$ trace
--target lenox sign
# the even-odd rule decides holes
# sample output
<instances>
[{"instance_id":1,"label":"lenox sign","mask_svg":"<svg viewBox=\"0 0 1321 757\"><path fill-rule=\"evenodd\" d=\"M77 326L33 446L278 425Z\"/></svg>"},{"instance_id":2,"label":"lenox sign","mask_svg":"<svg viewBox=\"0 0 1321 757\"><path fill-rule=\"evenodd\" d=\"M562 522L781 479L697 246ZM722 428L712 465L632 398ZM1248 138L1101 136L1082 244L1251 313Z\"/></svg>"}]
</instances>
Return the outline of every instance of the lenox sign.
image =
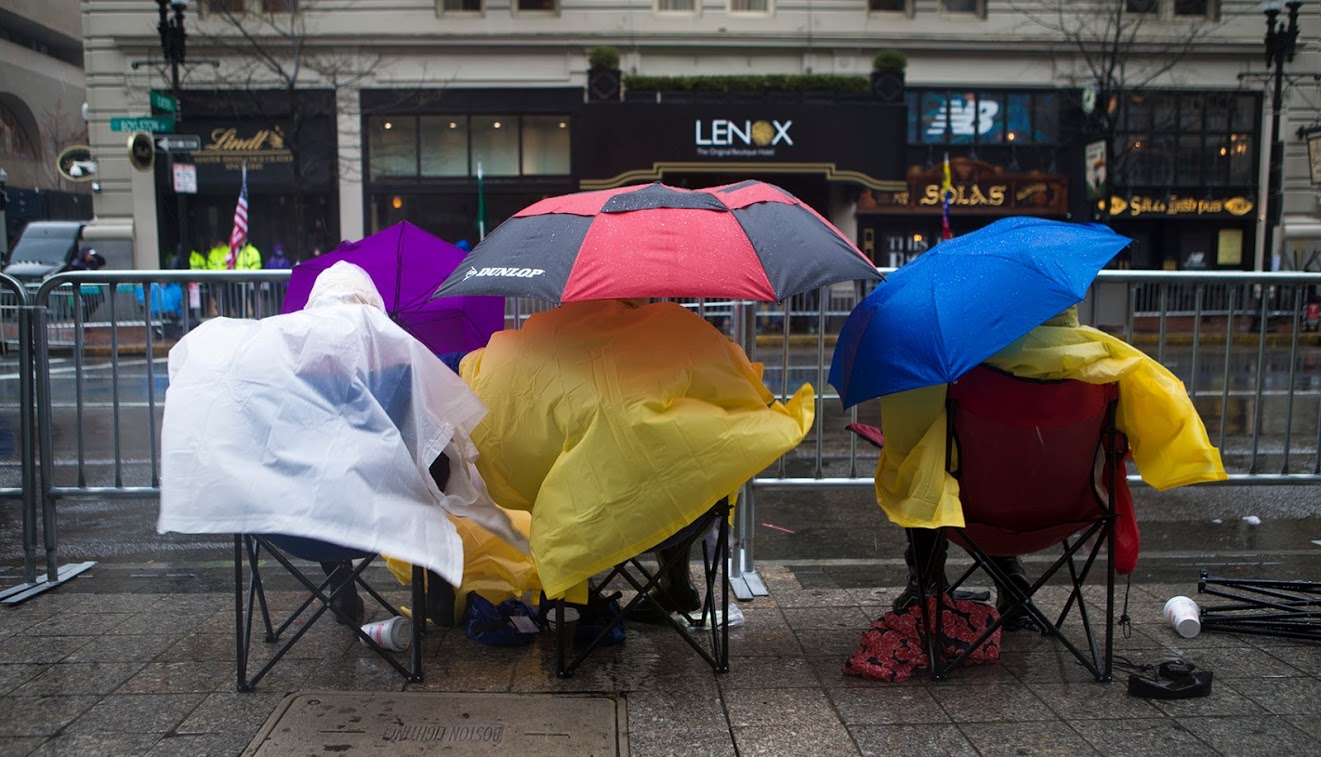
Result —
<instances>
[{"instance_id":1,"label":"lenox sign","mask_svg":"<svg viewBox=\"0 0 1321 757\"><path fill-rule=\"evenodd\" d=\"M794 144L788 130L794 125L792 121L763 120L738 122L725 119L712 119L708 121L699 120L695 121L695 144L701 146L730 146L738 144L761 147L774 146L782 142L790 146Z\"/></svg>"},{"instance_id":2,"label":"lenox sign","mask_svg":"<svg viewBox=\"0 0 1321 757\"><path fill-rule=\"evenodd\" d=\"M764 166L767 172L821 173L833 181L853 181L868 186L886 184L904 178L906 167L903 151L890 149L890 145L903 143L907 126L905 106L880 103L864 96L841 98L827 109L813 103L773 100L742 102L732 97L708 103L706 93L674 93L674 102L654 98L585 106L572 134L576 171L583 189L599 189L634 181L657 180L694 173L751 174Z\"/></svg>"}]
</instances>

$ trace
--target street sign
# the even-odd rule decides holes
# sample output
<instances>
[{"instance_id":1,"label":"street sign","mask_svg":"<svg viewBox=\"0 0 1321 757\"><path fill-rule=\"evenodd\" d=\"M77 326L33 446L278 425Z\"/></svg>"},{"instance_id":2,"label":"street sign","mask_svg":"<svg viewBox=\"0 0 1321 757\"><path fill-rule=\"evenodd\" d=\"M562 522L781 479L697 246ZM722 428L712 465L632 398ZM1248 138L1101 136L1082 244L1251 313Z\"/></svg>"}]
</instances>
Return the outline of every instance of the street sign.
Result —
<instances>
[{"instance_id":1,"label":"street sign","mask_svg":"<svg viewBox=\"0 0 1321 757\"><path fill-rule=\"evenodd\" d=\"M191 151L200 150L201 145L200 137L193 135L183 135L165 134L163 135L155 135L155 140L157 148L164 151Z\"/></svg>"},{"instance_id":2,"label":"street sign","mask_svg":"<svg viewBox=\"0 0 1321 757\"><path fill-rule=\"evenodd\" d=\"M112 117L110 123L112 131L121 132L167 132L173 129L176 121L170 117L125 117Z\"/></svg>"},{"instance_id":3,"label":"street sign","mask_svg":"<svg viewBox=\"0 0 1321 757\"><path fill-rule=\"evenodd\" d=\"M155 111L159 111L166 114L177 114L178 110L178 104L176 98L154 90L150 92L150 100L151 108Z\"/></svg>"},{"instance_id":4,"label":"street sign","mask_svg":"<svg viewBox=\"0 0 1321 757\"><path fill-rule=\"evenodd\" d=\"M173 176L174 192L182 194L197 194L197 177L196 166L192 164L175 163L173 166Z\"/></svg>"}]
</instances>

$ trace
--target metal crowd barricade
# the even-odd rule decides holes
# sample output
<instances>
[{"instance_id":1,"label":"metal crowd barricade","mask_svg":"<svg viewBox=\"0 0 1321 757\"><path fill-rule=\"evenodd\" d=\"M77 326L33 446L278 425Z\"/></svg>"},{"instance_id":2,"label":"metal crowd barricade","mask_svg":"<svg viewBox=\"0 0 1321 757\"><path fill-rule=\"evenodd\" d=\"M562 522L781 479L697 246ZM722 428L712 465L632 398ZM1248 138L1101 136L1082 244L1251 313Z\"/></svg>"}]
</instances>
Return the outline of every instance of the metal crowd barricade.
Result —
<instances>
[{"instance_id":1,"label":"metal crowd barricade","mask_svg":"<svg viewBox=\"0 0 1321 757\"><path fill-rule=\"evenodd\" d=\"M32 453L36 432L33 361L34 357L32 333L33 308L29 306L23 285L11 277L0 273L0 347L7 370L12 365L12 374L18 385L17 397L5 391L5 414L0 417L0 434L4 435L2 457L13 457L17 451L18 472L16 477L12 466L5 466L3 484L0 488L0 500L18 502L21 510L24 563L24 582L0 591L0 599L4 600L27 591L37 584L35 552L36 546L36 459ZM15 451L15 433L17 437L17 447Z\"/></svg>"},{"instance_id":2,"label":"metal crowd barricade","mask_svg":"<svg viewBox=\"0 0 1321 757\"><path fill-rule=\"evenodd\" d=\"M59 566L58 504L67 500L155 499L159 497L159 431L164 399L164 359L170 345L207 316L260 317L278 313L290 272L274 271L109 271L62 273L47 279L30 295L32 369L35 380L36 433L33 445L26 445L25 465L34 458L38 464L32 491L40 506L47 574L25 590L3 599L12 604L58 585L96 563ZM108 434L94 433L87 410L109 410ZM35 543L29 546L25 529L25 568L30 580L34 570ZM144 395L142 399L124 395L128 383ZM142 373L127 372L127 357ZM88 389L91 375L98 376L93 392ZM89 457L88 443L99 446Z\"/></svg>"},{"instance_id":3,"label":"metal crowd barricade","mask_svg":"<svg viewBox=\"0 0 1321 757\"><path fill-rule=\"evenodd\" d=\"M1321 273L1157 272L1103 271L1079 308L1080 320L1136 345L1172 371L1186 386L1225 462L1230 478L1221 485L1315 486L1321 483L1321 335L1308 320L1321 302ZM836 391L825 381L841 321L836 315L836 297L821 293L806 313L792 309L811 300L745 312L740 341L754 359L768 363L768 385L784 400L803 382L810 382L816 390L816 423L800 447L754 478L741 496L735 517L735 546L731 556L730 582L740 599L766 594L755 568L758 496L770 491L872 489L877 452L861 448L843 425L861 419L876 424L880 413L874 400L843 412ZM802 334L803 314L816 322L815 333ZM1140 476L1130 471L1130 484L1141 485ZM872 287L858 287L857 302ZM769 366L778 362L778 375Z\"/></svg>"},{"instance_id":4,"label":"metal crowd barricade","mask_svg":"<svg viewBox=\"0 0 1321 757\"><path fill-rule=\"evenodd\" d=\"M61 274L46 281L26 299L16 282L0 278L0 303L16 303L2 314L32 325L26 347L34 377L29 400L19 406L36 408L33 442L20 446L25 486L0 490L0 499L25 498L25 511L32 514L28 554L35 555L39 500L48 582L59 582L57 504L70 500L149 499L159 497L159 431L165 384L165 355L171 343L202 319L218 315L260 318L279 311L289 271L102 271ZM1308 305L1321 301L1321 273L1192 273L1105 271L1079 308L1082 320L1137 345L1166 366L1185 384L1226 462L1232 485L1317 485L1321 479L1321 336L1307 329ZM767 387L785 400L805 381L816 388L816 421L804 442L745 486L735 517L736 542L729 575L741 598L765 593L754 567L757 498L775 490L870 489L877 453L861 446L842 427L855 419L875 424L880 416L874 401L844 412L826 379L835 340L848 312L871 288L864 285L835 285L810 298L783 303L741 303L711 300L682 302L733 336L755 361L765 363ZM552 304L510 299L507 310L511 325Z\"/></svg>"}]
</instances>

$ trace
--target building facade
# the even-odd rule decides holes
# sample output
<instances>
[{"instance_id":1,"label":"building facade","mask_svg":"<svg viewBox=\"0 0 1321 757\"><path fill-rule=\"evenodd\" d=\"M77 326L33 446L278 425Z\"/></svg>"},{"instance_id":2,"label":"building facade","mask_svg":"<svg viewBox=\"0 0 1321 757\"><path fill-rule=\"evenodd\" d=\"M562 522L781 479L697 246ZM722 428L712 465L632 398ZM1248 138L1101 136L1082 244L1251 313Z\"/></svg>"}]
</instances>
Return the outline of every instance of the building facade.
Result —
<instances>
[{"instance_id":1,"label":"building facade","mask_svg":"<svg viewBox=\"0 0 1321 757\"><path fill-rule=\"evenodd\" d=\"M476 239L515 211L547 195L654 180L693 188L750 177L776 182L803 198L848 234L880 265L898 264L929 246L942 233L940 192L947 158L954 192L949 224L957 235L1009 214L1105 221L1137 241L1122 264L1137 268L1253 270L1282 265L1262 250L1271 116L1260 6L1241 0L869 0L824 6L803 0L651 0L607 4L586 0L202 0L186 6L187 52L176 92L161 56L157 5L146 0L87 0L83 5L92 147L102 168L97 222L130 226L138 267L162 266L177 248L198 249L226 236L246 165L252 238L265 253L277 242L299 258L406 218L449 240ZM1314 78L1290 77L1282 117L1285 248L1307 249L1321 226L1301 129L1318 121ZM793 75L851 77L863 86L710 92L684 84L682 77ZM149 170L134 170L121 130L137 127L196 138L197 148L159 153ZM903 91L869 86L875 56L895 49L907 56ZM589 52L600 45L616 48L624 84L589 68ZM1098 51L1089 34L1114 22L1133 35L1122 47ZM152 90L179 100L170 123L134 120L152 115ZM1302 6L1304 40L1321 29L1321 3ZM1287 71L1320 70L1321 56L1303 46ZM1096 77L1097 61L1117 63L1121 76ZM188 178L175 193L176 163Z\"/></svg>"},{"instance_id":2,"label":"building facade","mask_svg":"<svg viewBox=\"0 0 1321 757\"><path fill-rule=\"evenodd\" d=\"M86 161L78 168L76 180L62 173L57 162L66 149L86 144L87 136L82 111L84 91L82 28L78 0L13 0L0 7L0 167L5 174L3 189L9 202L0 212L0 253L9 251L8 245L29 220L90 218L92 212L91 185L95 177Z\"/></svg>"}]
</instances>

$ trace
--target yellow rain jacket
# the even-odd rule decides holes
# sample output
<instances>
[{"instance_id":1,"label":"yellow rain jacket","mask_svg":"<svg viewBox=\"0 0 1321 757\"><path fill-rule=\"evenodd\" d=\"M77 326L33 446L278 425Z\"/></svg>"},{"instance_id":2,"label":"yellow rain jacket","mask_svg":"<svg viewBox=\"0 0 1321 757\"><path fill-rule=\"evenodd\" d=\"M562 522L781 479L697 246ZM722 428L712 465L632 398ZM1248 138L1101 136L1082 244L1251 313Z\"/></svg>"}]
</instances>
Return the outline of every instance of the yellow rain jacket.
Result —
<instances>
[{"instance_id":1,"label":"yellow rain jacket","mask_svg":"<svg viewBox=\"0 0 1321 757\"><path fill-rule=\"evenodd\" d=\"M1127 435L1135 463L1144 481L1159 491L1189 484L1227 479L1218 450L1211 445L1203 424L1181 382L1164 367L1131 345L1096 329L1078 325L1076 308L1071 308L1001 350L985 362L1016 376L1039 379L1074 379L1096 384L1119 382L1116 426ZM946 473L946 384L886 395L880 399L885 444L876 468L875 485L878 502L891 521L902 527L964 526L957 481Z\"/></svg>"},{"instance_id":2,"label":"yellow rain jacket","mask_svg":"<svg viewBox=\"0 0 1321 757\"><path fill-rule=\"evenodd\" d=\"M777 402L761 381L761 367L750 362L741 349L699 317L673 302L636 306L621 300L569 303L529 318L521 330L496 333L486 348L467 355L460 374L490 410L473 434L480 453L478 468L494 500L504 508L531 511L530 545L546 596L581 599L581 583L598 572L649 549L688 524L801 441L813 421L813 388L805 384L786 405Z\"/></svg>"}]
</instances>

